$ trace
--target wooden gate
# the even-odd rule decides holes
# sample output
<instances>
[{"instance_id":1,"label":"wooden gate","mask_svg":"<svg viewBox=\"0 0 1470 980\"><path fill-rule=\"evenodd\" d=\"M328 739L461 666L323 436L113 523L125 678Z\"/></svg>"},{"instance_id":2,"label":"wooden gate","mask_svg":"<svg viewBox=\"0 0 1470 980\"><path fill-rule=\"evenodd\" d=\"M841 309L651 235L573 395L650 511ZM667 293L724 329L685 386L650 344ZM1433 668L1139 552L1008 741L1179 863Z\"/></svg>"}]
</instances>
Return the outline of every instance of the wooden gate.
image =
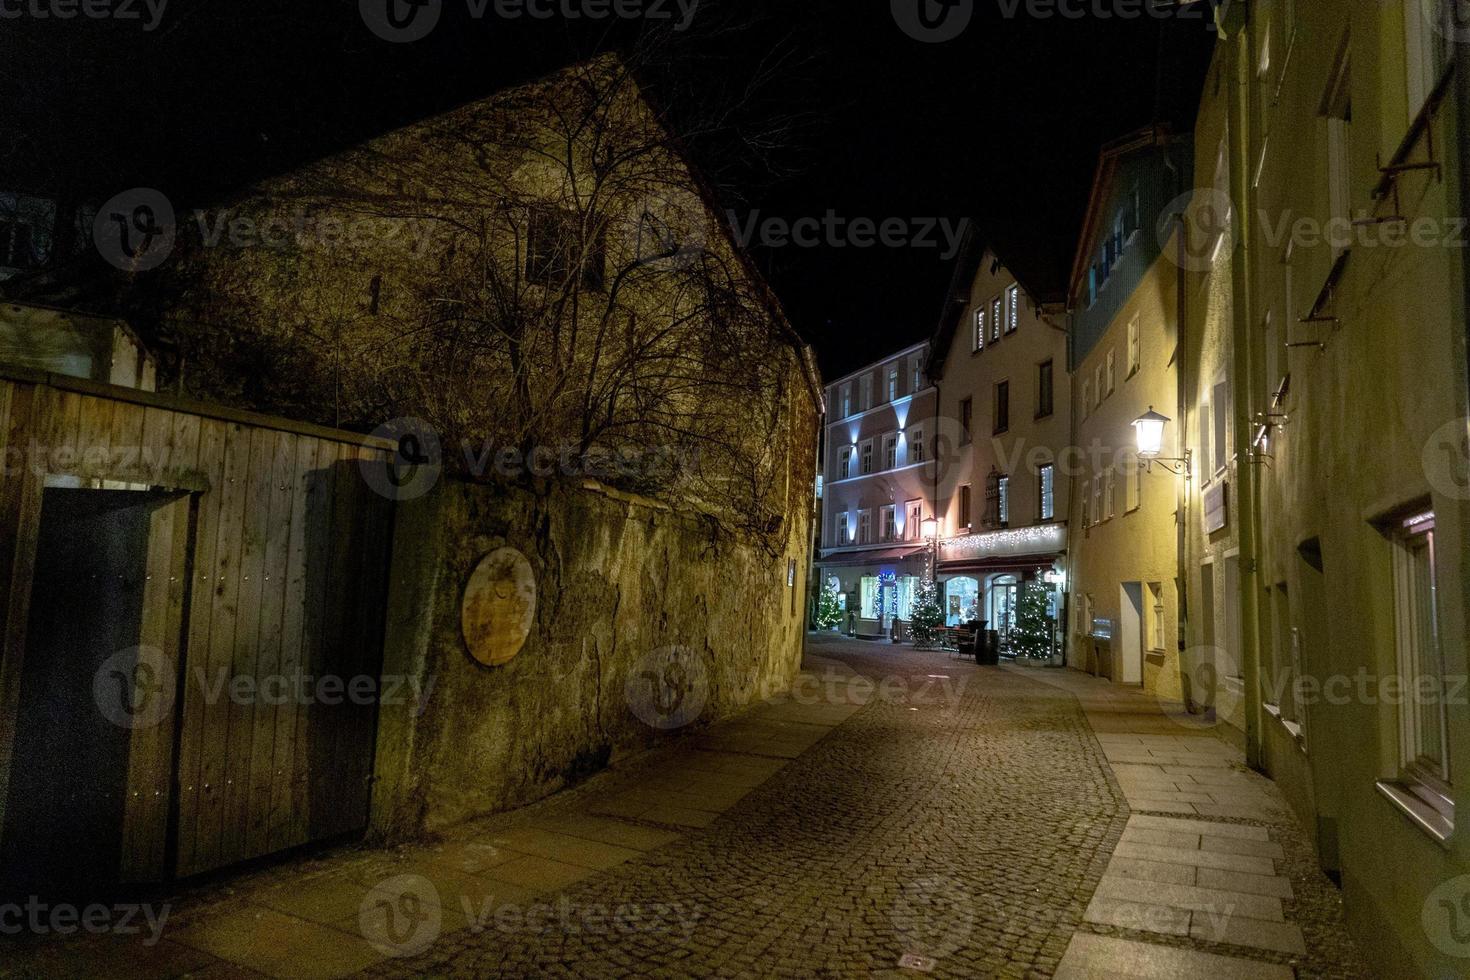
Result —
<instances>
[{"instance_id":1,"label":"wooden gate","mask_svg":"<svg viewBox=\"0 0 1470 980\"><path fill-rule=\"evenodd\" d=\"M60 697L107 714L118 707L126 748L126 778L118 799L98 798L120 837L115 881L145 881L194 874L366 827L392 516L392 502L369 489L364 469L389 464L393 447L384 441L91 382L8 370L0 382L0 431L6 455L0 497L0 841L25 838L14 795L37 790L15 748L37 743L17 727L45 723L50 706L21 701L22 694ZM107 645L80 658L75 676L37 678L26 663L27 633L33 622L56 623L57 595L33 595L43 517L63 512L65 495L87 489L152 495L137 567L144 568L138 623L107 630ZM134 634L138 641L121 652L107 647Z\"/></svg>"}]
</instances>

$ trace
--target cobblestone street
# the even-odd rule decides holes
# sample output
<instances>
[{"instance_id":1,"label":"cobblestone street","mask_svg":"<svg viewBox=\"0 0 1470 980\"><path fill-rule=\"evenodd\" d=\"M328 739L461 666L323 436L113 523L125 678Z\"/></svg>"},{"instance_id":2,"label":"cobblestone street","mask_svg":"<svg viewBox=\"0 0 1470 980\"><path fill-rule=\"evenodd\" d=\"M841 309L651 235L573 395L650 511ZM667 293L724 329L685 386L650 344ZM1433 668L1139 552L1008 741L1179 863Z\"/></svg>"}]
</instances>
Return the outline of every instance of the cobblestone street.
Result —
<instances>
[{"instance_id":1,"label":"cobblestone street","mask_svg":"<svg viewBox=\"0 0 1470 980\"><path fill-rule=\"evenodd\" d=\"M633 760L536 806L459 828L439 844L386 851L358 848L278 867L178 897L163 941L147 948L112 937L39 947L0 966L0 976L185 975L343 976L363 971L385 976L1071 976L1353 977L1366 975L1342 929L1336 892L1315 867L1308 843L1270 782L1245 770L1234 747L1136 692L1070 671L988 667L904 647L825 639L810 642L803 675L790 693L670 748Z\"/></svg>"},{"instance_id":2,"label":"cobblestone street","mask_svg":"<svg viewBox=\"0 0 1470 980\"><path fill-rule=\"evenodd\" d=\"M648 973L742 975L862 975L896 968L907 953L939 975L1048 975L1057 968L1127 821L1123 798L1074 698L1016 673L975 667L903 648L853 644L816 644L815 650L906 693L891 698L875 693L865 708L704 830L565 893L574 908L676 908L670 927L628 936L548 931L537 936L461 931L418 959L384 964L385 974L421 973L596 976ZM657 827L657 812L638 821Z\"/></svg>"}]
</instances>

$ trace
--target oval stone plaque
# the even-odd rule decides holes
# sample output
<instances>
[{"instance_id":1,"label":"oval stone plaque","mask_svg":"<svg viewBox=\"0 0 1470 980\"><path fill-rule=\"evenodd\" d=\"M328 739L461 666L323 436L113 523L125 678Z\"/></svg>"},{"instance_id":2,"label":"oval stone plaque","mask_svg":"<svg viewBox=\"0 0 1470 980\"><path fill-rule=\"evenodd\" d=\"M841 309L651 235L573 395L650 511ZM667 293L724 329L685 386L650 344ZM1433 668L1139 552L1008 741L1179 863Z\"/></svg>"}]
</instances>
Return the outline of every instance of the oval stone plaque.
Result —
<instances>
[{"instance_id":1,"label":"oval stone plaque","mask_svg":"<svg viewBox=\"0 0 1470 980\"><path fill-rule=\"evenodd\" d=\"M524 646L534 620L536 604L536 585L531 565L522 553L512 548L501 548L487 554L477 565L466 586L461 609L462 631L468 650L474 659L487 666L500 666L512 660Z\"/></svg>"}]
</instances>

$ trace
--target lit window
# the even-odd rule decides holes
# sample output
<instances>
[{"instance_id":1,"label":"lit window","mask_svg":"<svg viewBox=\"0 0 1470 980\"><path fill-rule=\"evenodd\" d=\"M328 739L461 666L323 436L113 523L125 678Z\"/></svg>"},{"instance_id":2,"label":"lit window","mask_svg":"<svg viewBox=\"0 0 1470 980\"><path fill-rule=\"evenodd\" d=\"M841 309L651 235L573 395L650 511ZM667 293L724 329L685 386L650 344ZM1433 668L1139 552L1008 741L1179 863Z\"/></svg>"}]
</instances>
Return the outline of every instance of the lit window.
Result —
<instances>
[{"instance_id":1,"label":"lit window","mask_svg":"<svg viewBox=\"0 0 1470 980\"><path fill-rule=\"evenodd\" d=\"M1000 476L997 481L997 525L1003 528L1009 526L1009 476Z\"/></svg>"},{"instance_id":2,"label":"lit window","mask_svg":"<svg viewBox=\"0 0 1470 980\"><path fill-rule=\"evenodd\" d=\"M880 620L879 600L880 592L878 579L874 576L865 576L860 579L860 617L866 620Z\"/></svg>"},{"instance_id":3,"label":"lit window","mask_svg":"<svg viewBox=\"0 0 1470 980\"><path fill-rule=\"evenodd\" d=\"M1006 319L1005 332L1010 333L1016 331L1019 325L1019 285L1013 285L1008 288L1006 295Z\"/></svg>"},{"instance_id":4,"label":"lit window","mask_svg":"<svg viewBox=\"0 0 1470 980\"><path fill-rule=\"evenodd\" d=\"M1051 463L1041 466L1038 472L1039 502L1039 520L1044 521L1053 520L1055 515L1055 501L1054 497L1055 477L1055 467Z\"/></svg>"},{"instance_id":5,"label":"lit window","mask_svg":"<svg viewBox=\"0 0 1470 980\"><path fill-rule=\"evenodd\" d=\"M975 318L974 327L975 331L973 345L974 351L979 351L983 350L986 344L986 327L987 317L986 310L982 307L975 312Z\"/></svg>"},{"instance_id":6,"label":"lit window","mask_svg":"<svg viewBox=\"0 0 1470 980\"><path fill-rule=\"evenodd\" d=\"M1000 340L1004 317L1002 297L997 296L992 301L990 314L991 320L991 338L992 342Z\"/></svg>"},{"instance_id":7,"label":"lit window","mask_svg":"<svg viewBox=\"0 0 1470 980\"><path fill-rule=\"evenodd\" d=\"M906 520L904 530L906 539L917 540L921 534L922 522L922 500L910 500L906 506Z\"/></svg>"}]
</instances>

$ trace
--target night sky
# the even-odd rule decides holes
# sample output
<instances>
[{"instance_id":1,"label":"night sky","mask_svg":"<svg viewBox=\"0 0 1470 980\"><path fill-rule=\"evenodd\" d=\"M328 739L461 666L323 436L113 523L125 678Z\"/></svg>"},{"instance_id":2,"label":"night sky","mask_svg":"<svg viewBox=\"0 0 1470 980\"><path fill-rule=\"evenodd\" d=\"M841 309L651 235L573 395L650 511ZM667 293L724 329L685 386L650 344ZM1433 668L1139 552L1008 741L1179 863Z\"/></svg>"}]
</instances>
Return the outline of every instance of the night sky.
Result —
<instances>
[{"instance_id":1,"label":"night sky","mask_svg":"<svg viewBox=\"0 0 1470 980\"><path fill-rule=\"evenodd\" d=\"M1189 129L1214 37L1204 19L1028 17L1013 0L975 0L973 20L957 40L921 43L900 30L887 0L703 0L689 30L677 34L648 81L652 97L678 118L708 119L710 106L720 106L720 126L689 140L690 151L740 217L795 219L834 212L843 221L973 217L985 237L1039 290L1059 289L1065 280L1099 144L1159 118ZM644 24L539 22L470 17L466 0L446 0L440 24L427 38L410 44L388 44L366 29L356 0L172 0L152 32L136 22L0 21L0 97L7 138L0 142L0 185L59 190L100 201L130 186L155 186L183 205L202 204L234 187L601 50L632 44ZM953 267L937 230L938 247L751 247L799 330L819 351L824 373L833 377L932 332Z\"/></svg>"}]
</instances>

